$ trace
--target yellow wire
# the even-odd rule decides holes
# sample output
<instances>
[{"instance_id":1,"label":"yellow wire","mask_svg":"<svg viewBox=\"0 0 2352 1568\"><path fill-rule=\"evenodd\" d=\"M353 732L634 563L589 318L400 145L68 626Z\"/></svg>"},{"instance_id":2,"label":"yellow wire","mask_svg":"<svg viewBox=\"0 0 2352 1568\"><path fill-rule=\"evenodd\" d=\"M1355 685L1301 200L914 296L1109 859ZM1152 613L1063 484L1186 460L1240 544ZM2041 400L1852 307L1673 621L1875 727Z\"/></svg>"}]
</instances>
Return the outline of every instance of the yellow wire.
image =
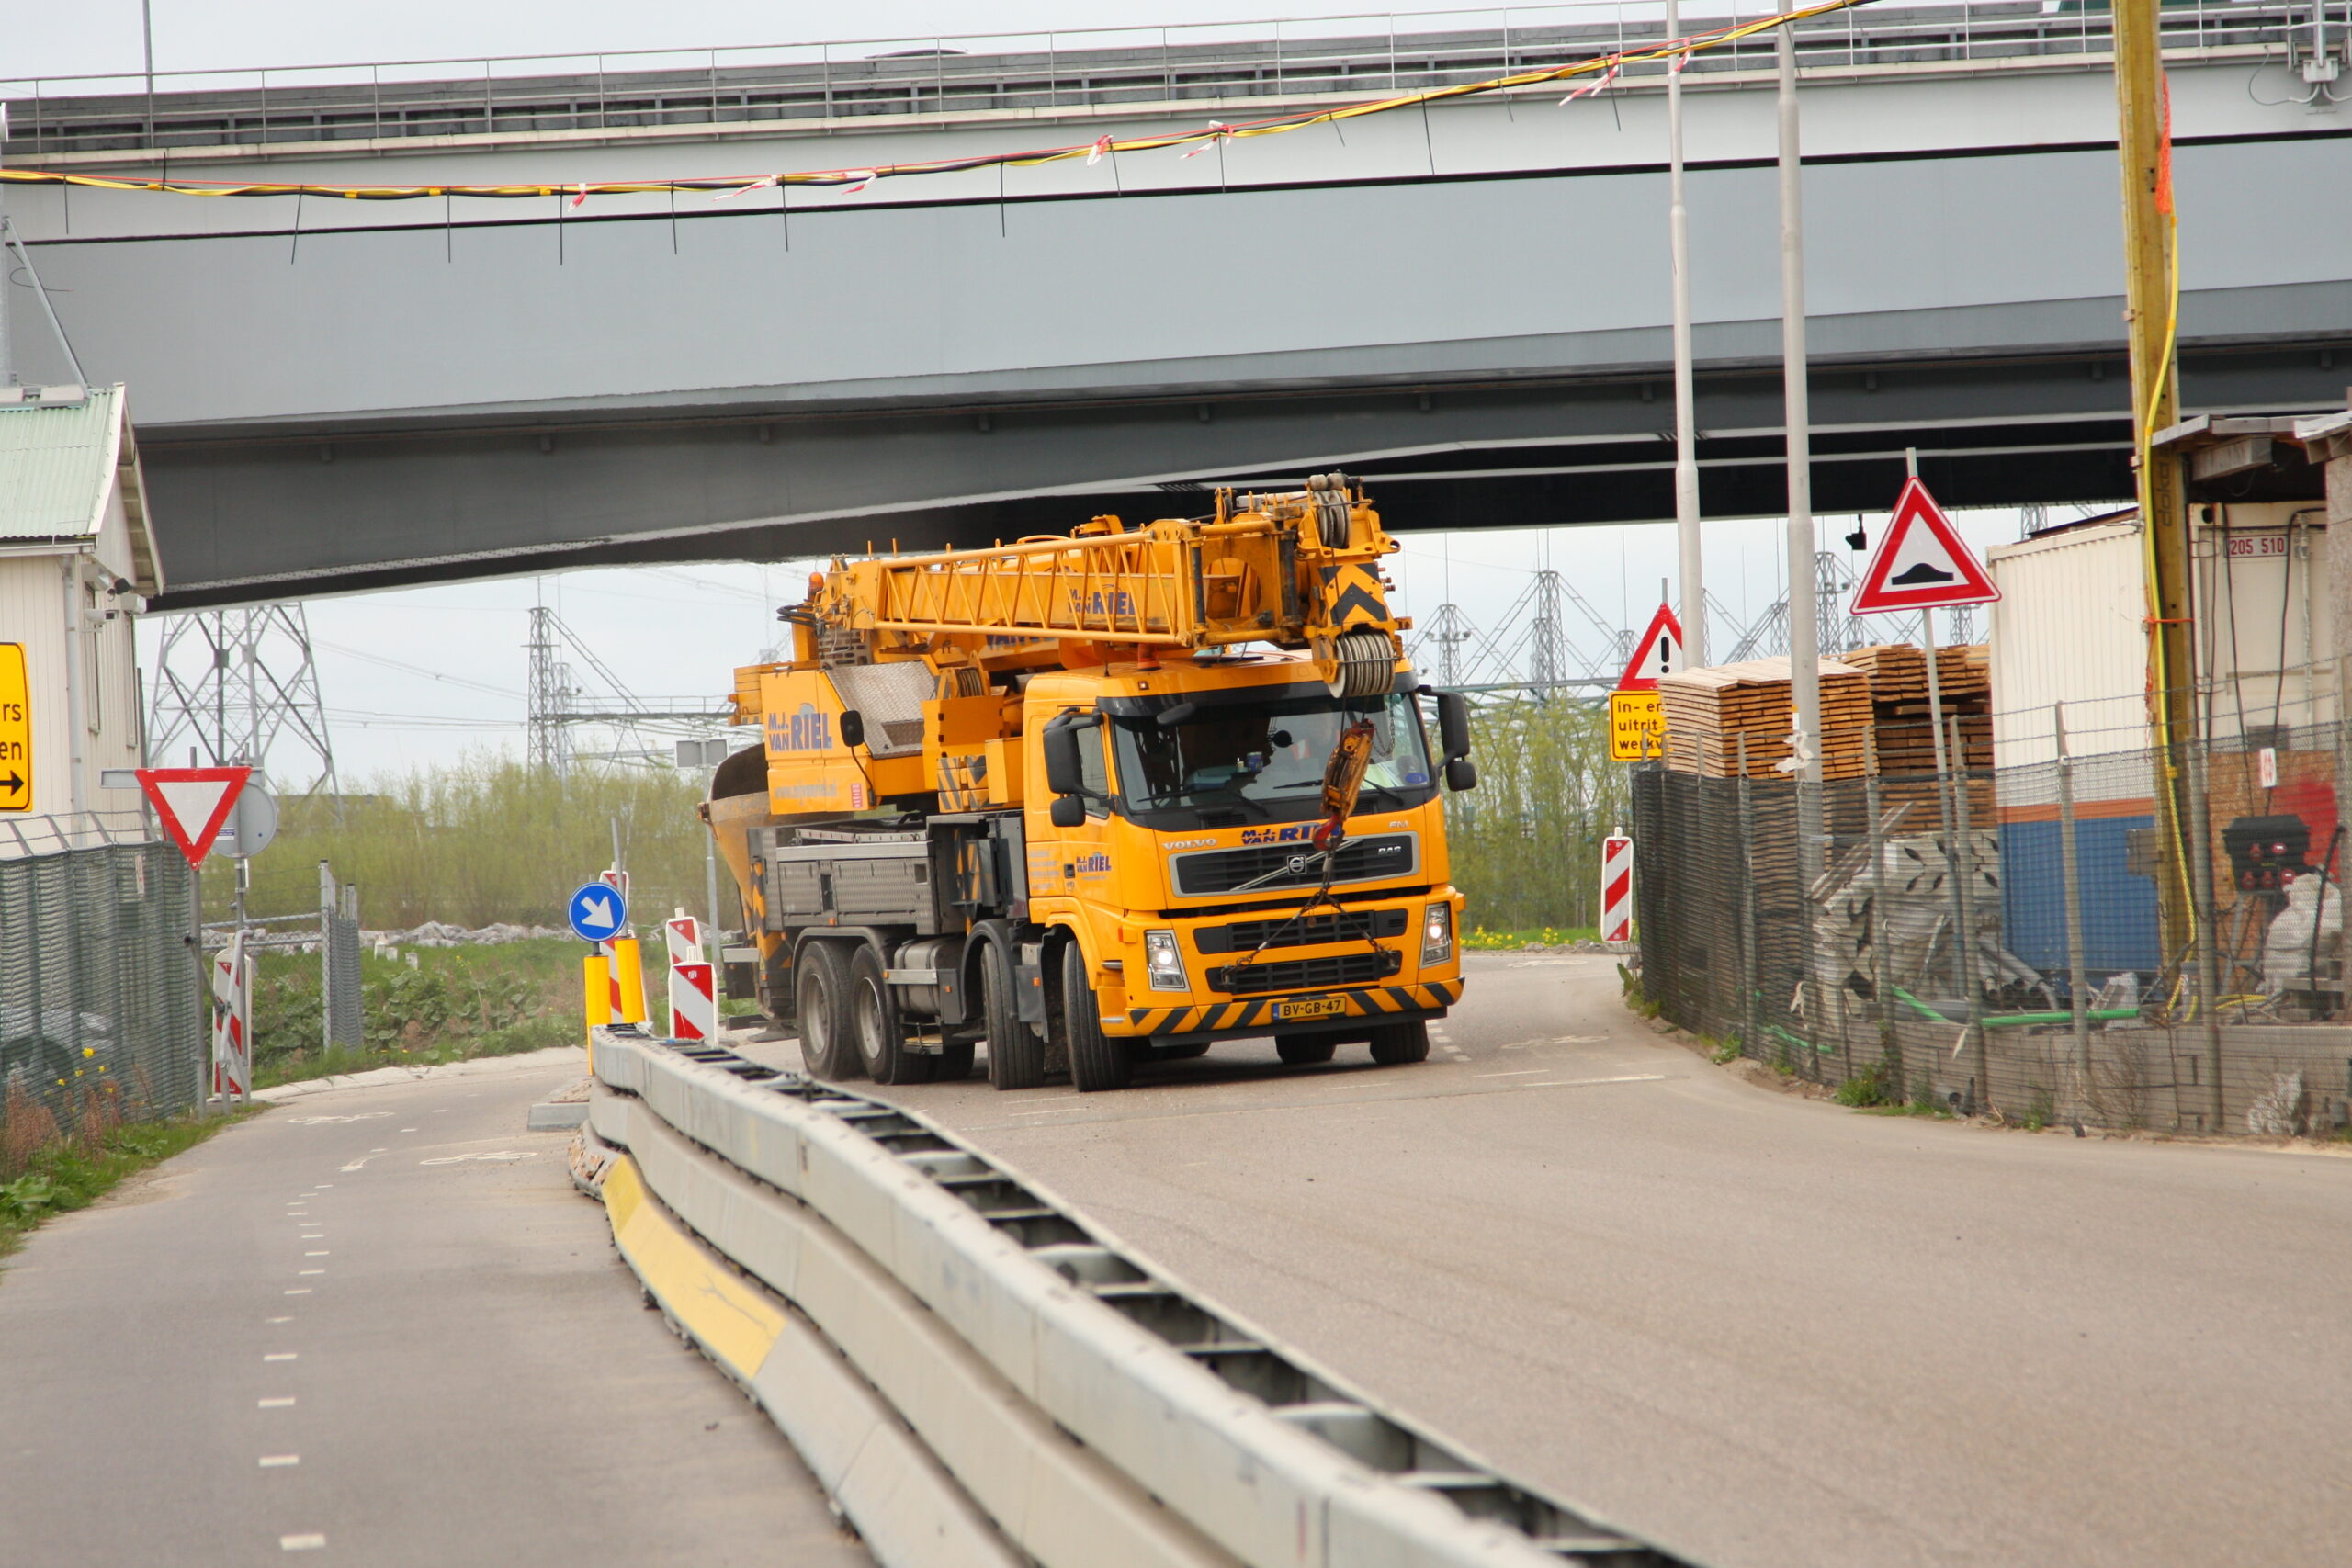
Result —
<instances>
[{"instance_id":1,"label":"yellow wire","mask_svg":"<svg viewBox=\"0 0 2352 1568\"><path fill-rule=\"evenodd\" d=\"M0 168L0 181L200 197L295 196L392 200L443 197L503 198L645 194L686 190L725 195L774 186L855 184L897 175L961 172L991 166L1030 167L1106 152L1142 152L1249 137L1282 134L1330 122L1618 69L1629 62L1668 60L1721 47L1789 24L1872 3L1869 0L1826 1L1709 34L1668 40L1656 47L1619 51L1543 71L1526 72L1283 118L1272 123L1211 128L1016 153L947 169L920 163L857 169L792 172L762 176L703 176L681 180L571 181L511 185L351 186L259 183L212 186L153 179Z\"/></svg>"}]
</instances>

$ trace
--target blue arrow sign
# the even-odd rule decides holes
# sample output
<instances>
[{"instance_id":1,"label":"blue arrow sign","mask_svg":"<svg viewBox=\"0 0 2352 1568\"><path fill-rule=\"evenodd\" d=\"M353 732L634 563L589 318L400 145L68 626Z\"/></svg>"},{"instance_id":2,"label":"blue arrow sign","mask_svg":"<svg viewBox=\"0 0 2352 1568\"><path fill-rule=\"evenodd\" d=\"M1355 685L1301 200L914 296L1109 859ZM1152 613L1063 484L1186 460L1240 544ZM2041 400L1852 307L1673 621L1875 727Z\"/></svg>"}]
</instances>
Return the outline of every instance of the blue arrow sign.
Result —
<instances>
[{"instance_id":1,"label":"blue arrow sign","mask_svg":"<svg viewBox=\"0 0 2352 1568\"><path fill-rule=\"evenodd\" d=\"M582 886L570 897L566 910L571 931L583 941L597 942L611 939L626 927L627 901L619 890L600 881Z\"/></svg>"}]
</instances>

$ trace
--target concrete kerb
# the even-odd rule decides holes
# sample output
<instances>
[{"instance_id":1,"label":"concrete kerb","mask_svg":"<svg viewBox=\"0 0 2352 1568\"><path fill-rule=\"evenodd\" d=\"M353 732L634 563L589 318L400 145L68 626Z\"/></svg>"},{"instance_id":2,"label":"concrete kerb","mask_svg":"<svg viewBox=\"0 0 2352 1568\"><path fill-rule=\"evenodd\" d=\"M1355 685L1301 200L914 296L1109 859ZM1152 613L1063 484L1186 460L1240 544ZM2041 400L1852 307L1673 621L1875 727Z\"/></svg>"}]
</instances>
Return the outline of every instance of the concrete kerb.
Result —
<instances>
[{"instance_id":1,"label":"concrete kerb","mask_svg":"<svg viewBox=\"0 0 2352 1568\"><path fill-rule=\"evenodd\" d=\"M807 1206L753 1181L662 1122L640 1103L607 1091L594 1100L594 1132L607 1143L625 1143L650 1189L677 1198L673 1208L726 1257L795 1304L838 1361L843 1359L915 1434L984 1513L1041 1563L1114 1562L1137 1568L1231 1568L1234 1562L1053 1423L1013 1390L944 1323ZM824 1413L801 1406L796 1373L761 1366L750 1385L888 1563L898 1562L864 1522L860 1495L835 1483L828 1455L850 1448Z\"/></svg>"},{"instance_id":2,"label":"concrete kerb","mask_svg":"<svg viewBox=\"0 0 2352 1568\"><path fill-rule=\"evenodd\" d=\"M597 1076L725 1160L802 1201L934 1313L1023 1396L1213 1540L1246 1562L1385 1568L1426 1564L1555 1564L1559 1560L1515 1531L1465 1517L1446 1501L1395 1482L1285 1421L1041 1262L905 1160L830 1115L669 1051L633 1032L598 1035ZM951 1170L958 1154L935 1160Z\"/></svg>"},{"instance_id":3,"label":"concrete kerb","mask_svg":"<svg viewBox=\"0 0 2352 1568\"><path fill-rule=\"evenodd\" d=\"M616 1246L677 1330L744 1389L785 1434L885 1568L1020 1568L1021 1560L869 1384L860 1378L817 1329L743 1276L652 1194L631 1153L614 1151L603 1162L596 1184L612 1221Z\"/></svg>"}]
</instances>

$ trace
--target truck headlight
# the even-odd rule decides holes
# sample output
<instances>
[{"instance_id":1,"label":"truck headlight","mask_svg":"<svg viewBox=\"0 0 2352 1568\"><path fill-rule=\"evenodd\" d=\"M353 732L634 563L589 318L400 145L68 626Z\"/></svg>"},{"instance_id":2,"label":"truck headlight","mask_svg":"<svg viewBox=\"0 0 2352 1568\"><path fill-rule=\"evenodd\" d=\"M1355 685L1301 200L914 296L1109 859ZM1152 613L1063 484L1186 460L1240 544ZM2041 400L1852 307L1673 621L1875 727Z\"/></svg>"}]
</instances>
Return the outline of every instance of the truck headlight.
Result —
<instances>
[{"instance_id":1,"label":"truck headlight","mask_svg":"<svg viewBox=\"0 0 2352 1568\"><path fill-rule=\"evenodd\" d=\"M1424 966L1445 963L1453 956L1453 942L1450 903L1438 903L1426 906L1419 963Z\"/></svg>"},{"instance_id":2,"label":"truck headlight","mask_svg":"<svg viewBox=\"0 0 2352 1568\"><path fill-rule=\"evenodd\" d=\"M1167 930L1154 930L1146 932L1145 942L1149 987L1156 990L1189 991L1190 987L1176 933Z\"/></svg>"}]
</instances>

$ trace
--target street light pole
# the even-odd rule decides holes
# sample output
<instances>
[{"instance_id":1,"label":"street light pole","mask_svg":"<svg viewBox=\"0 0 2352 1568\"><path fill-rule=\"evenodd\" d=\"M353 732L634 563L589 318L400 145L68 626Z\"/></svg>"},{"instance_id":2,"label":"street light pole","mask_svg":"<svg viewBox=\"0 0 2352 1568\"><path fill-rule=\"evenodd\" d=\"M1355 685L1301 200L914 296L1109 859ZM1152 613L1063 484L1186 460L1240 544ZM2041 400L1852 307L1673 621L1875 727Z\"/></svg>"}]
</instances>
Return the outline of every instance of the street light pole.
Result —
<instances>
[{"instance_id":1,"label":"street light pole","mask_svg":"<svg viewBox=\"0 0 2352 1568\"><path fill-rule=\"evenodd\" d=\"M1788 514L1786 526L1789 642L1799 782L1816 786L1822 780L1816 567L1810 491L1809 418L1800 145L1792 24L1783 24L1777 33L1779 154ZM1803 852L1810 864L1816 835L1806 832Z\"/></svg>"},{"instance_id":2,"label":"street light pole","mask_svg":"<svg viewBox=\"0 0 2352 1568\"><path fill-rule=\"evenodd\" d=\"M1670 60L1668 79L1673 377L1676 423L1675 508L1678 534L1683 655L1687 667L1704 667L1708 662L1699 479L1695 455L1695 420L1692 332L1680 76L1686 56ZM1665 27L1668 40L1679 38L1679 0L1666 0Z\"/></svg>"}]
</instances>

